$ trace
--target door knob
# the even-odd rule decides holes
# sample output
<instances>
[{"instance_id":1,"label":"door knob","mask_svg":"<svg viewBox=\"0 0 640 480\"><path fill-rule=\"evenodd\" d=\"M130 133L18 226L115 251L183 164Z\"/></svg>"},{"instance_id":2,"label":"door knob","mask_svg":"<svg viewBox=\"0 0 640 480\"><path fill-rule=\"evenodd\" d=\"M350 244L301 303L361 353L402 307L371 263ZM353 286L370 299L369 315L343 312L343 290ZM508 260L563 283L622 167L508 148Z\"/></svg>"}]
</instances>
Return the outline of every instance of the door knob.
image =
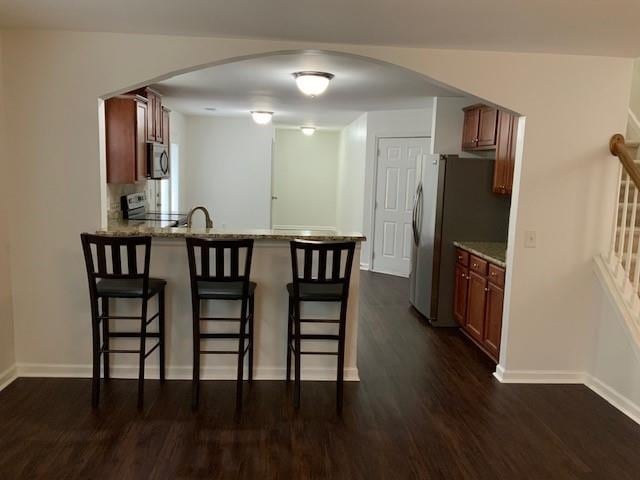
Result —
<instances>
[{"instance_id":1,"label":"door knob","mask_svg":"<svg viewBox=\"0 0 640 480\"><path fill-rule=\"evenodd\" d=\"M276 196L271 196L272 201L273 200L277 200L279 198Z\"/></svg>"}]
</instances>

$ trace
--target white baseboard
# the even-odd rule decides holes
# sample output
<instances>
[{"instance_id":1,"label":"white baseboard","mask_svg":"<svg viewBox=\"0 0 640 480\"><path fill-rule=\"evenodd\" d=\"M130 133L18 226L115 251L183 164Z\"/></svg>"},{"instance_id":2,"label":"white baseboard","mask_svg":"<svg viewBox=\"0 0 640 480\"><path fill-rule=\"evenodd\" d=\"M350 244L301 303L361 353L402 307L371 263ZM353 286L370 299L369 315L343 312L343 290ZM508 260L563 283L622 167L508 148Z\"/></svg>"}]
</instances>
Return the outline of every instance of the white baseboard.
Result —
<instances>
[{"instance_id":1,"label":"white baseboard","mask_svg":"<svg viewBox=\"0 0 640 480\"><path fill-rule=\"evenodd\" d=\"M362 263L361 261L360 266L360 270L367 271L371 270L370 269L370 267L369 263Z\"/></svg>"},{"instance_id":2,"label":"white baseboard","mask_svg":"<svg viewBox=\"0 0 640 480\"><path fill-rule=\"evenodd\" d=\"M612 405L640 425L640 406L632 401L604 382L591 375L586 374L585 385Z\"/></svg>"},{"instance_id":3,"label":"white baseboard","mask_svg":"<svg viewBox=\"0 0 640 480\"><path fill-rule=\"evenodd\" d=\"M4 371L5 372L0 372L0 392L9 385L18 377L16 365L14 365L9 368Z\"/></svg>"},{"instance_id":4,"label":"white baseboard","mask_svg":"<svg viewBox=\"0 0 640 480\"><path fill-rule=\"evenodd\" d=\"M553 384L583 384L634 421L640 425L640 406L629 399L607 384L590 374L585 372L567 371L522 371L505 370L502 366L498 365L493 375L502 383L522 383Z\"/></svg>"},{"instance_id":5,"label":"white baseboard","mask_svg":"<svg viewBox=\"0 0 640 480\"><path fill-rule=\"evenodd\" d=\"M409 278L410 274L408 273L393 271L389 271L375 267L370 269L371 272L378 273L395 276L406 278Z\"/></svg>"},{"instance_id":6,"label":"white baseboard","mask_svg":"<svg viewBox=\"0 0 640 480\"><path fill-rule=\"evenodd\" d=\"M17 365L17 377L24 377L85 378L90 378L92 374L92 365L39 364L21 363ZM214 367L206 366L201 369L200 379L205 380L232 380L236 378L236 367ZM312 367L302 368L302 379L308 381L336 381L336 368ZM284 380L286 371L285 367L255 367L254 374L254 380ZM118 378L129 379L138 378L138 365L127 365L125 366L111 366L111 378ZM168 366L166 373L167 379L174 380L190 380L192 376L192 366ZM344 381L359 381L358 368L344 368ZM159 377L159 370L157 366L150 366L145 369L145 377L151 379Z\"/></svg>"},{"instance_id":7,"label":"white baseboard","mask_svg":"<svg viewBox=\"0 0 640 480\"><path fill-rule=\"evenodd\" d=\"M584 372L572 371L533 370L506 370L499 364L494 373L494 377L498 379L501 383L526 383L549 384L580 384L585 383L586 376Z\"/></svg>"}]
</instances>

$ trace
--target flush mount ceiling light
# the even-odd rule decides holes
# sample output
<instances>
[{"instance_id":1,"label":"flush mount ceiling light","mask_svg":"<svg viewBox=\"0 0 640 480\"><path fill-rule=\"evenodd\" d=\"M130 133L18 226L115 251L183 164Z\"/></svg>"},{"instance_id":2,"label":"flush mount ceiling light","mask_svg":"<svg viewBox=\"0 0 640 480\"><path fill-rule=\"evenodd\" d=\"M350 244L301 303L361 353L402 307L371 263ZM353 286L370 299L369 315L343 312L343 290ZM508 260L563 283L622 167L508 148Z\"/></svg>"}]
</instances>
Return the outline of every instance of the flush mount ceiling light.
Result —
<instances>
[{"instance_id":1,"label":"flush mount ceiling light","mask_svg":"<svg viewBox=\"0 0 640 480\"><path fill-rule=\"evenodd\" d=\"M305 126L299 128L301 129L301 130L304 135L308 136L312 136L316 130L315 127Z\"/></svg>"},{"instance_id":2,"label":"flush mount ceiling light","mask_svg":"<svg viewBox=\"0 0 640 480\"><path fill-rule=\"evenodd\" d=\"M250 112L255 123L262 125L265 125L270 123L272 119L273 113L274 112L262 111L252 111Z\"/></svg>"},{"instance_id":3,"label":"flush mount ceiling light","mask_svg":"<svg viewBox=\"0 0 640 480\"><path fill-rule=\"evenodd\" d=\"M331 79L335 77L331 73L312 71L303 71L301 72L297 72L293 74L297 85L300 91L306 95L314 97L323 93L324 93L328 86Z\"/></svg>"},{"instance_id":4,"label":"flush mount ceiling light","mask_svg":"<svg viewBox=\"0 0 640 480\"><path fill-rule=\"evenodd\" d=\"M212 111L216 111L216 108L214 107L204 107L204 110L214 112Z\"/></svg>"}]
</instances>

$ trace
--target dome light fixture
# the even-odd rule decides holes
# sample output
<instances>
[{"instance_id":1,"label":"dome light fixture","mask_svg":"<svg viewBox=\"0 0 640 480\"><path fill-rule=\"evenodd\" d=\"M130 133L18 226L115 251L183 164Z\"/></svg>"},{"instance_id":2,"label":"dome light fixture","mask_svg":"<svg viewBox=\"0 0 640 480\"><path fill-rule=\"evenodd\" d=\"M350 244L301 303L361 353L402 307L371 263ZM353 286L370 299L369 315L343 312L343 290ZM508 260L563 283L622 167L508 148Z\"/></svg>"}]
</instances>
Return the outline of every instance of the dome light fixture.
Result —
<instances>
[{"instance_id":1,"label":"dome light fixture","mask_svg":"<svg viewBox=\"0 0 640 480\"><path fill-rule=\"evenodd\" d=\"M300 72L295 72L293 75L299 90L306 95L313 97L320 95L326 91L330 81L334 76L333 74L325 72L311 71L302 71Z\"/></svg>"},{"instance_id":2,"label":"dome light fixture","mask_svg":"<svg viewBox=\"0 0 640 480\"><path fill-rule=\"evenodd\" d=\"M274 112L262 111L251 111L252 118L254 122L260 125L265 125L270 123L272 119L273 113Z\"/></svg>"},{"instance_id":3,"label":"dome light fixture","mask_svg":"<svg viewBox=\"0 0 640 480\"><path fill-rule=\"evenodd\" d=\"M315 132L315 127L307 126L302 126L300 128L302 132L305 136L312 136Z\"/></svg>"}]
</instances>

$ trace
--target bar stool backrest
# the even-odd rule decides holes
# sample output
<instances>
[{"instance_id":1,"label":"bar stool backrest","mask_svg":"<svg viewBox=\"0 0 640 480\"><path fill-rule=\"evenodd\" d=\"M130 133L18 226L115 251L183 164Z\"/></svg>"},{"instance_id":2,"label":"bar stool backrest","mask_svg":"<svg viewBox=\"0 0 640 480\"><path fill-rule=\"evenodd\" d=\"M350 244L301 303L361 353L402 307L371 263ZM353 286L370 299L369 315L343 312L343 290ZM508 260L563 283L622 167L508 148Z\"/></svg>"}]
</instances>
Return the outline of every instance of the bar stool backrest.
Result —
<instances>
[{"instance_id":1,"label":"bar stool backrest","mask_svg":"<svg viewBox=\"0 0 640 480\"><path fill-rule=\"evenodd\" d=\"M96 281L100 279L118 279L143 280L143 290L147 291L149 275L151 236L114 237L81 233L81 240L91 290L95 289Z\"/></svg>"},{"instance_id":2,"label":"bar stool backrest","mask_svg":"<svg viewBox=\"0 0 640 480\"><path fill-rule=\"evenodd\" d=\"M348 291L356 242L333 242L298 240L290 241L294 291L298 294L298 288L300 284L342 284L345 296Z\"/></svg>"},{"instance_id":3,"label":"bar stool backrest","mask_svg":"<svg viewBox=\"0 0 640 480\"><path fill-rule=\"evenodd\" d=\"M219 282L243 282L243 293L247 293L249 289L253 244L253 239L227 240L212 240L193 237L186 237L189 267L192 284L194 287L198 281Z\"/></svg>"}]
</instances>

